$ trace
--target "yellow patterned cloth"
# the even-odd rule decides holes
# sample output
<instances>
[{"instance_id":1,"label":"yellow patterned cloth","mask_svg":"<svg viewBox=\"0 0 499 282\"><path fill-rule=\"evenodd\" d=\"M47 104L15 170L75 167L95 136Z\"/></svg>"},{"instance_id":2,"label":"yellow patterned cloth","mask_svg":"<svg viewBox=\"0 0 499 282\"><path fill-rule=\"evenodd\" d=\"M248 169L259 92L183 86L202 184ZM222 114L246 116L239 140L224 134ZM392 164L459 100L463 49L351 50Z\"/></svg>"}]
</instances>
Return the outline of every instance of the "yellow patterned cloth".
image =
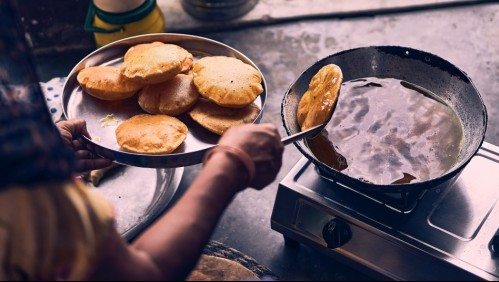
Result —
<instances>
[{"instance_id":1,"label":"yellow patterned cloth","mask_svg":"<svg viewBox=\"0 0 499 282\"><path fill-rule=\"evenodd\" d=\"M99 258L103 251L110 234L114 227L114 216L112 208L105 198L96 191L89 189L81 182L77 180L64 183L53 183L39 184L28 188L20 186L9 187L0 190L0 280L85 280L98 262Z\"/></svg>"}]
</instances>

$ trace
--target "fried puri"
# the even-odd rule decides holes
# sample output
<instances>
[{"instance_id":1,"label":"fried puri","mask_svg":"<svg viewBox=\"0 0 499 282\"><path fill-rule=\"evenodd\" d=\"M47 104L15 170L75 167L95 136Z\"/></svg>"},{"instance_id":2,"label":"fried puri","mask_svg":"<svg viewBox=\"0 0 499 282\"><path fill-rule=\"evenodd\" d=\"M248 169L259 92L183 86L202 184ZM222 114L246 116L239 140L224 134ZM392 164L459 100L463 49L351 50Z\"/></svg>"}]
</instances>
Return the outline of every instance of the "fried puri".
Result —
<instances>
[{"instance_id":1,"label":"fried puri","mask_svg":"<svg viewBox=\"0 0 499 282\"><path fill-rule=\"evenodd\" d=\"M85 92L92 96L102 100L120 100L128 98L132 96L144 86L137 82L128 79L120 74L119 68L111 66L93 66L81 70L77 76L77 80L84 91Z\"/></svg>"},{"instance_id":2,"label":"fried puri","mask_svg":"<svg viewBox=\"0 0 499 282\"><path fill-rule=\"evenodd\" d=\"M144 50L154 47L158 46L165 45L165 43L157 41L154 41L156 42L139 44L133 46L125 53L124 57L124 61L126 61L135 56L139 54ZM191 54L186 50L179 46L177 46L180 52L184 54L186 58L183 62L182 66L181 73L187 73L191 70L192 66L193 60L192 54Z\"/></svg>"},{"instance_id":3,"label":"fried puri","mask_svg":"<svg viewBox=\"0 0 499 282\"><path fill-rule=\"evenodd\" d=\"M145 111L152 114L164 114L172 116L176 116L189 110L198 100L199 94L192 81L192 77L182 74L180 74L165 82L159 84L149 85L143 88L139 93L139 97L138 102L141 108Z\"/></svg>"},{"instance_id":4,"label":"fried puri","mask_svg":"<svg viewBox=\"0 0 499 282\"><path fill-rule=\"evenodd\" d=\"M249 269L238 262L223 258L214 256L206 255L202 254L195 267L191 272L186 279L186 281L260 281L259 277Z\"/></svg>"},{"instance_id":5,"label":"fried puri","mask_svg":"<svg viewBox=\"0 0 499 282\"><path fill-rule=\"evenodd\" d=\"M192 54L181 47L173 44L160 44L159 46L155 46L142 48L136 52L132 52L121 66L121 73L128 78L143 84L147 85L159 83L166 81L174 77L178 74L189 69L193 59Z\"/></svg>"},{"instance_id":6,"label":"fried puri","mask_svg":"<svg viewBox=\"0 0 499 282\"><path fill-rule=\"evenodd\" d=\"M129 48L125 54L124 56L124 60L126 61L140 53L140 52L149 48L158 46L166 44L165 43L157 41L156 41L155 42L149 43L138 44Z\"/></svg>"},{"instance_id":7,"label":"fried puri","mask_svg":"<svg viewBox=\"0 0 499 282\"><path fill-rule=\"evenodd\" d=\"M245 107L236 109L223 107L201 98L189 113L191 118L204 128L216 134L221 135L228 129L234 126L251 123L257 118L261 110L255 103L253 103Z\"/></svg>"},{"instance_id":8,"label":"fried puri","mask_svg":"<svg viewBox=\"0 0 499 282\"><path fill-rule=\"evenodd\" d=\"M202 58L194 62L193 66L194 82L201 96L223 107L237 108L241 108L251 104L263 91L262 82L262 77L258 70L236 58L221 56L211 56Z\"/></svg>"},{"instance_id":9,"label":"fried puri","mask_svg":"<svg viewBox=\"0 0 499 282\"><path fill-rule=\"evenodd\" d=\"M187 126L177 118L165 115L152 115L144 114L137 115L121 123L116 129L116 140L123 150L135 153L148 154L164 154L171 153L179 147L185 139L188 131Z\"/></svg>"},{"instance_id":10,"label":"fried puri","mask_svg":"<svg viewBox=\"0 0 499 282\"><path fill-rule=\"evenodd\" d=\"M297 119L302 131L321 124L327 122L330 118L337 102L343 78L342 70L336 65L330 64L321 68L313 77L307 90L300 100L297 113Z\"/></svg>"}]
</instances>

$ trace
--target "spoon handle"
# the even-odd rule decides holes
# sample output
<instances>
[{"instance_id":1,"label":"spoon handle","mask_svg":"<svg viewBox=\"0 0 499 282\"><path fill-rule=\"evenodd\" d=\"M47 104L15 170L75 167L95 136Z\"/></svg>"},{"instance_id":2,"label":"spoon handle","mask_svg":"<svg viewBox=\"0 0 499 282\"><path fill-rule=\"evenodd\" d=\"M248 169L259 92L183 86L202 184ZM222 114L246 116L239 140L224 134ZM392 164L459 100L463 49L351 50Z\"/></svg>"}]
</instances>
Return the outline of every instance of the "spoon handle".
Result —
<instances>
[{"instance_id":1,"label":"spoon handle","mask_svg":"<svg viewBox=\"0 0 499 282\"><path fill-rule=\"evenodd\" d=\"M308 129L286 137L281 139L281 142L285 145L287 145L299 140L305 137L307 137L315 135L322 131L323 127L324 129L325 124L322 124L315 126Z\"/></svg>"}]
</instances>

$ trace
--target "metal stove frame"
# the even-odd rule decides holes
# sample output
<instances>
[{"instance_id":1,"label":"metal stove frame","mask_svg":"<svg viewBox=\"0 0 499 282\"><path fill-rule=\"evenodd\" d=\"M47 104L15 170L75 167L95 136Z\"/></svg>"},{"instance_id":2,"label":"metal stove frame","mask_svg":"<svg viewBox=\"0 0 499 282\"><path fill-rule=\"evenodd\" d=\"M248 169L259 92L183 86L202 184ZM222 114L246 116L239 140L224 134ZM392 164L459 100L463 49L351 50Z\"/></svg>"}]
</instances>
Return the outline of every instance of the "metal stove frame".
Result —
<instances>
[{"instance_id":1,"label":"metal stove frame","mask_svg":"<svg viewBox=\"0 0 499 282\"><path fill-rule=\"evenodd\" d=\"M428 190L414 199L417 204L409 210L400 211L383 201L335 182L321 178L312 163L303 157L280 183L271 218L271 228L283 234L287 245L305 244L312 247L336 260L355 268L375 278L401 280L499 280L499 262L488 246L499 226L499 210L496 206L499 199L499 147L485 142L482 147L462 173L448 182ZM333 220L347 224L351 236L344 244L336 248L329 248L322 232L325 226Z\"/></svg>"}]
</instances>

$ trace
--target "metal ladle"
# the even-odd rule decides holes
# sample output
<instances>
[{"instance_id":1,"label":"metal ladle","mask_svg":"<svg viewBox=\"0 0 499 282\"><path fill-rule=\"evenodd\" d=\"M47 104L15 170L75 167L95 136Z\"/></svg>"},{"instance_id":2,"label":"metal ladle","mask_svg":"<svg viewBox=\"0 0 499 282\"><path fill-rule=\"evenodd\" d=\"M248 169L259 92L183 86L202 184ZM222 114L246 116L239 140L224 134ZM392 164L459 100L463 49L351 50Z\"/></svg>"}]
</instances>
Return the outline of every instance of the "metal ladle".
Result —
<instances>
[{"instance_id":1,"label":"metal ladle","mask_svg":"<svg viewBox=\"0 0 499 282\"><path fill-rule=\"evenodd\" d=\"M281 139L281 142L285 145L287 145L297 141L303 138L312 136L313 137L318 134L320 133L327 123L328 122L321 124L310 128L304 131L299 132Z\"/></svg>"},{"instance_id":2,"label":"metal ladle","mask_svg":"<svg viewBox=\"0 0 499 282\"><path fill-rule=\"evenodd\" d=\"M322 130L330 120L338 103L340 93L340 89L343 79L343 75L338 65L330 64L323 67L318 71L313 76L306 92L300 99L301 104L305 95L309 95L306 102L310 108L306 118L299 126L306 129L287 137L281 139L281 141L285 146L306 137L309 139L313 138L322 131ZM322 119L322 113L327 110L325 119ZM321 123L311 127L310 126L320 121L324 121ZM334 93L332 99L330 98L332 90ZM331 104L331 109L326 108ZM307 118L312 117L311 121ZM319 106L319 110L317 110L317 106Z\"/></svg>"}]
</instances>

